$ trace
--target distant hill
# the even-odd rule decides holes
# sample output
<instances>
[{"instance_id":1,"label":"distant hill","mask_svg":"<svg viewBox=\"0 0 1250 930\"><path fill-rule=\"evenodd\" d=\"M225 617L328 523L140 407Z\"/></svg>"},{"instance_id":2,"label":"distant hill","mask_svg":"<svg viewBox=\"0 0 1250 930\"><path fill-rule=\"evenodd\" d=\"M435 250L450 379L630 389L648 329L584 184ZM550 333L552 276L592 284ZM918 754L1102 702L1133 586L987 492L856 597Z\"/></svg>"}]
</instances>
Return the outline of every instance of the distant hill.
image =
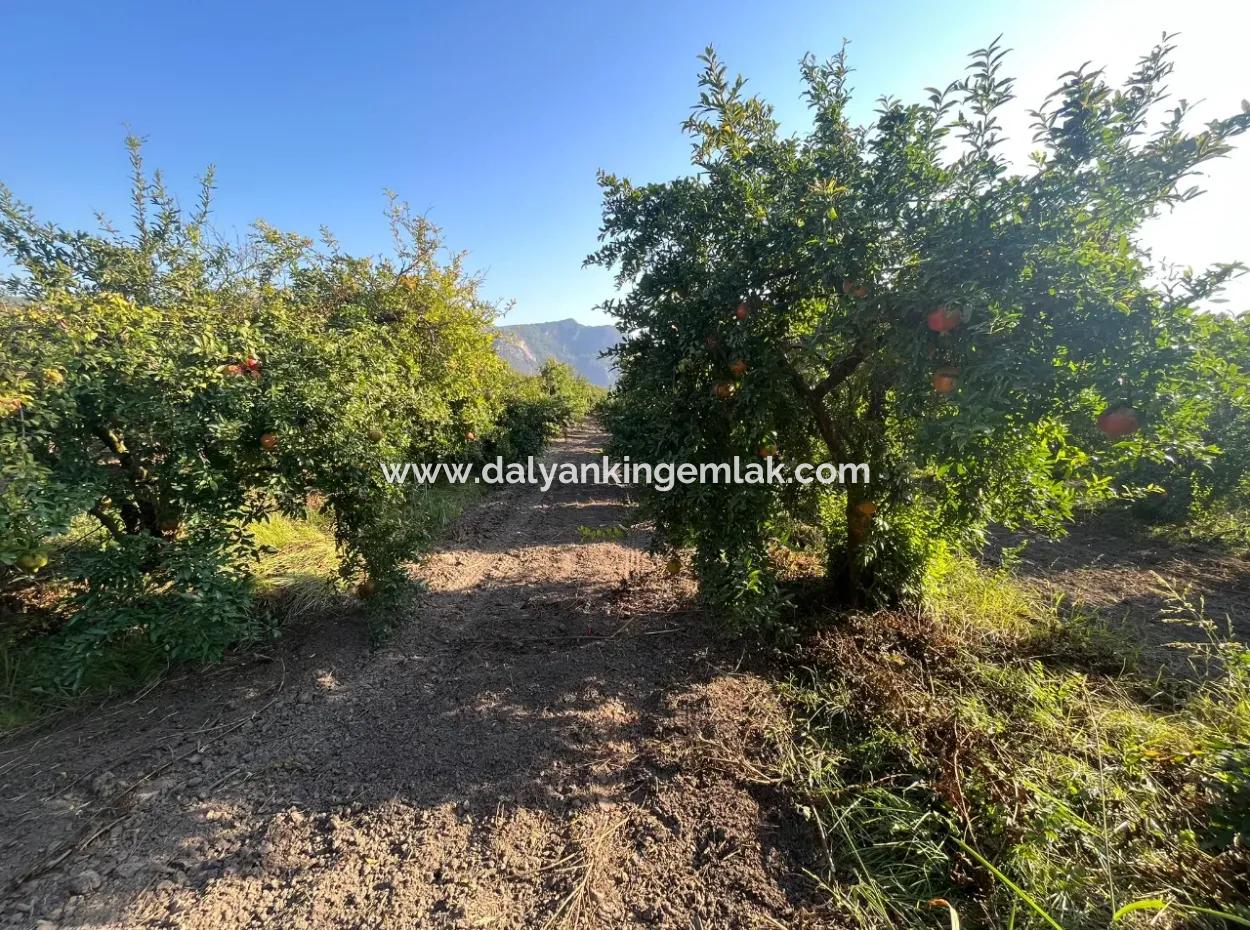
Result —
<instances>
[{"instance_id":1,"label":"distant hill","mask_svg":"<svg viewBox=\"0 0 1250 930\"><path fill-rule=\"evenodd\" d=\"M585 326L572 319L551 322L500 326L495 345L497 353L516 370L526 374L536 373L548 357L567 364L594 384L607 387L615 382L616 374L608 359L599 358L599 354L619 341L619 333L613 325Z\"/></svg>"}]
</instances>

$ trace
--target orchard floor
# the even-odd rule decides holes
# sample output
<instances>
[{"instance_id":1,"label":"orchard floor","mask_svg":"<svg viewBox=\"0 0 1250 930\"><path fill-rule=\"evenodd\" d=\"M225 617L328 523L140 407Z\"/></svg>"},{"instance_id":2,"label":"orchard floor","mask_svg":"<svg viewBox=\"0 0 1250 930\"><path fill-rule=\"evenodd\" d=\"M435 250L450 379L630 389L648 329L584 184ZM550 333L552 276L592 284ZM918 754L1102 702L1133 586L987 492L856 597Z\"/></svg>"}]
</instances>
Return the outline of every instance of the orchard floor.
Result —
<instances>
[{"instance_id":1,"label":"orchard floor","mask_svg":"<svg viewBox=\"0 0 1250 930\"><path fill-rule=\"evenodd\" d=\"M1167 645L1176 642L1204 642L1209 638L1196 626L1167 622L1168 616L1177 616L1177 595L1201 609L1217 626L1222 636L1250 643L1250 551L1231 551L1216 546L1170 540L1150 534L1146 526L1126 515L1112 512L1072 527L1069 534L1055 541L1005 533L996 538L986 554L991 565L1001 560L1003 547L1028 541L1010 571L1014 578L1048 599L1060 598L1066 608L1093 612L1140 649L1143 666L1166 665L1179 672L1185 655Z\"/></svg>"},{"instance_id":2,"label":"orchard floor","mask_svg":"<svg viewBox=\"0 0 1250 930\"><path fill-rule=\"evenodd\" d=\"M749 755L784 718L765 680L737 669L737 656L688 611L689 592L645 553L646 533L585 542L578 527L607 527L629 520L623 493L609 488L559 486L502 490L466 514L418 572L428 586L386 649L370 651L360 617L293 630L267 657L242 659L58 721L0 744L0 926L110 928L426 928L794 927L806 924L803 834L750 776ZM555 446L551 458L574 461L596 453L601 436L585 430Z\"/></svg>"}]
</instances>

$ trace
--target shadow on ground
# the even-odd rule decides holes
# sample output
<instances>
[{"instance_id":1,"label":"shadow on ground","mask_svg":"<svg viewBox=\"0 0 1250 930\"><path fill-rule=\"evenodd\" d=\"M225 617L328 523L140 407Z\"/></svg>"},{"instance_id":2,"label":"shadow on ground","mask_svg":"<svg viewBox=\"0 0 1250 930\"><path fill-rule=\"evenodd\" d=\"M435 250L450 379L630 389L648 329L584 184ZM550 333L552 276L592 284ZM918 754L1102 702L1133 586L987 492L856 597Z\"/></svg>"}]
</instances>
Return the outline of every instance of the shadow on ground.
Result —
<instances>
[{"instance_id":1,"label":"shadow on ground","mask_svg":"<svg viewBox=\"0 0 1250 930\"><path fill-rule=\"evenodd\" d=\"M778 816L743 764L781 714L771 691L760 679L737 670L739 656L713 638L689 605L689 591L660 573L638 530L611 541L581 542L578 527L628 525L631 510L616 489L565 486L544 494L528 488L503 492L469 514L420 572L428 586L392 645L374 654L364 649L360 617L303 630L263 662L248 662L170 684L136 700L115 703L0 746L0 832L8 922L17 926L242 928L247 927L576 926L749 926L791 918L809 891L798 875L807 855L803 832ZM557 453L573 459L589 453L597 437L579 433Z\"/></svg>"}]
</instances>

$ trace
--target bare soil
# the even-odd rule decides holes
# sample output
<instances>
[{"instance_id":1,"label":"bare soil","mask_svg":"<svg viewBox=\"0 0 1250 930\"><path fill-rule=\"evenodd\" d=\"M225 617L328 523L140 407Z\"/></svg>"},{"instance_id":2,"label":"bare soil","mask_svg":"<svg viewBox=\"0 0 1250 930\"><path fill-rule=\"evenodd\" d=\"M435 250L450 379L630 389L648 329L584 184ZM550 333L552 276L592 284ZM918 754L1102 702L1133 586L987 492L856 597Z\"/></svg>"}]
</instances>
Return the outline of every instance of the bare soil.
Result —
<instances>
[{"instance_id":1,"label":"bare soil","mask_svg":"<svg viewBox=\"0 0 1250 930\"><path fill-rule=\"evenodd\" d=\"M502 490L464 516L443 546L416 570L427 586L389 646L371 651L359 616L294 629L270 654L168 682L137 698L107 704L0 744L0 926L110 928L344 928L773 927L805 924L804 835L749 777L751 757L784 718L766 681L738 669L738 657L688 608L690 591L646 553L647 533L634 528L621 538L584 542L577 529L628 523L629 511L621 490L583 486ZM552 458L575 461L596 451L600 436L580 431L553 449Z\"/></svg>"}]
</instances>

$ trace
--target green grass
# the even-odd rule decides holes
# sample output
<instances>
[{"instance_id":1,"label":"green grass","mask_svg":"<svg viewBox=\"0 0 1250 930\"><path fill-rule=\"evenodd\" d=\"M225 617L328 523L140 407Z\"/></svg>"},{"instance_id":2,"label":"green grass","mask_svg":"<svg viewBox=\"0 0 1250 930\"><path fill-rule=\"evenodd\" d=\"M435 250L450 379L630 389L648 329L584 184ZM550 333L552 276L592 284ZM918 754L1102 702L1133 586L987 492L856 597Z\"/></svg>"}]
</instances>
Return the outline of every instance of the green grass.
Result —
<instances>
[{"instance_id":1,"label":"green grass","mask_svg":"<svg viewBox=\"0 0 1250 930\"><path fill-rule=\"evenodd\" d=\"M1156 526L1151 530L1154 534L1168 540L1212 546L1240 554L1250 552L1250 510L1245 507L1221 506L1197 507L1181 522Z\"/></svg>"},{"instance_id":2,"label":"green grass","mask_svg":"<svg viewBox=\"0 0 1250 930\"><path fill-rule=\"evenodd\" d=\"M576 528L580 541L587 542L610 541L624 538L628 531L624 525L618 523L607 526L595 527L581 525Z\"/></svg>"},{"instance_id":3,"label":"green grass","mask_svg":"<svg viewBox=\"0 0 1250 930\"><path fill-rule=\"evenodd\" d=\"M430 544L465 510L483 497L486 492L483 486L476 484L447 484L423 486L410 502L408 518L427 528L426 543Z\"/></svg>"},{"instance_id":4,"label":"green grass","mask_svg":"<svg viewBox=\"0 0 1250 930\"><path fill-rule=\"evenodd\" d=\"M1221 637L1199 604L1178 595L1172 617L1208 632L1208 643L1194 654L1206 678L1164 680L1093 616L1074 614L1026 594L1003 572L988 572L967 559L950 559L933 577L926 610L843 617L807 645L800 670L779 686L793 711L794 731L781 742L776 775L788 784L819 842L824 863L811 873L833 910L846 924L864 928L949 925L948 901L966 927L1108 927L1114 914L1137 900L1163 901L1168 907L1123 909L1118 926L1222 926L1222 919L1198 909L1247 912L1247 812L1250 806L1250 651Z\"/></svg>"},{"instance_id":5,"label":"green grass","mask_svg":"<svg viewBox=\"0 0 1250 930\"><path fill-rule=\"evenodd\" d=\"M256 574L256 590L281 623L325 612L335 606L343 598L337 587L339 556L330 521L322 512L312 510L303 520L276 514L254 526L252 532L255 543L263 548Z\"/></svg>"}]
</instances>

